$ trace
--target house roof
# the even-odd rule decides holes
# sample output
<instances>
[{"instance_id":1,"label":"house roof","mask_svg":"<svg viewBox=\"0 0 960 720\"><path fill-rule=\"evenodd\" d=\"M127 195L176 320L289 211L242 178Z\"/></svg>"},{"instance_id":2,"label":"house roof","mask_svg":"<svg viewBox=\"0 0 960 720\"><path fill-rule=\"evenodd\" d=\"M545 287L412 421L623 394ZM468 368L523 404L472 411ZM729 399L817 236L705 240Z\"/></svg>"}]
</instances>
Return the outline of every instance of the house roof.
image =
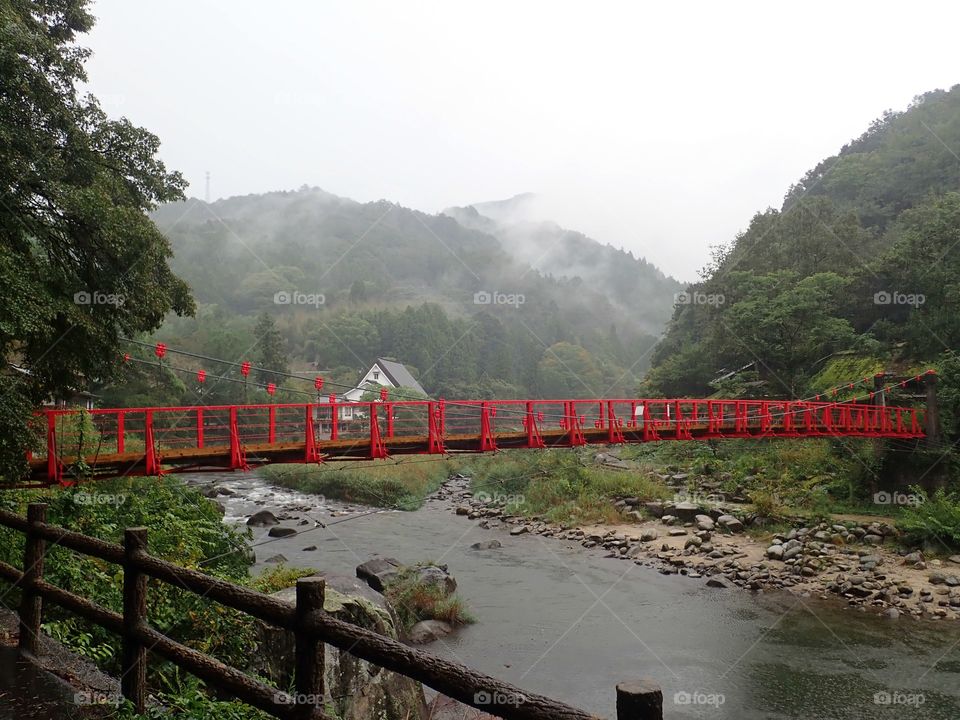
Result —
<instances>
[{"instance_id":1,"label":"house roof","mask_svg":"<svg viewBox=\"0 0 960 720\"><path fill-rule=\"evenodd\" d=\"M402 363L388 360L381 358L377 358L376 362L395 386L399 386L408 387L426 395L427 393Z\"/></svg>"}]
</instances>

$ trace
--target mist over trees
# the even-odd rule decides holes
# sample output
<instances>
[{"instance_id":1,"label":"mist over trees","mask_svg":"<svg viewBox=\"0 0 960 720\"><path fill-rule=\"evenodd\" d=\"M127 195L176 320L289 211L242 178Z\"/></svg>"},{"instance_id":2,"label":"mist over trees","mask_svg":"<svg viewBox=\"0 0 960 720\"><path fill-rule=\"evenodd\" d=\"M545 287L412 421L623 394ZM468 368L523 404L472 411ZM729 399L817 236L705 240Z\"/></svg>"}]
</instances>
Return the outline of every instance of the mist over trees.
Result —
<instances>
[{"instance_id":1,"label":"mist over trees","mask_svg":"<svg viewBox=\"0 0 960 720\"><path fill-rule=\"evenodd\" d=\"M544 224L523 254L518 251L517 228L507 230L490 218L488 232L444 214L431 216L387 202L359 203L312 188L225 199L209 205L194 199L161 207L152 215L175 249L174 268L192 289L199 305L196 318L171 320L157 335L172 346L229 360L260 359L268 329L273 366L323 374L332 393L352 384L376 357L388 356L408 365L431 395L448 397L619 396L631 393L649 363L650 353L681 285L646 262L577 234ZM553 242L554 263L577 256L589 280L570 272L544 273L521 258ZM224 399L238 390L222 386Z\"/></svg>"}]
</instances>

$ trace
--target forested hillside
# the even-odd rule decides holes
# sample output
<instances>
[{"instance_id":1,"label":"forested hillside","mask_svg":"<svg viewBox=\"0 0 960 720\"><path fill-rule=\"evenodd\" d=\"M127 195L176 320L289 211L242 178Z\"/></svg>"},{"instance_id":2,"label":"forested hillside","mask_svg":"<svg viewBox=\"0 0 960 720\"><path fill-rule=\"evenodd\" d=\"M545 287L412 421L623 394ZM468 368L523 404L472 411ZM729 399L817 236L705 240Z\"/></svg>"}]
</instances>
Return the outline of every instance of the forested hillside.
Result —
<instances>
[{"instance_id":1,"label":"forested hillside","mask_svg":"<svg viewBox=\"0 0 960 720\"><path fill-rule=\"evenodd\" d=\"M824 160L788 191L782 208L756 213L745 231L716 253L702 280L690 288L685 303L677 304L666 336L654 351L653 366L641 391L677 395L713 393L796 397L823 389L828 367L842 352L869 367L910 367L949 362L960 335L960 86L919 96L905 112L888 112L836 156Z\"/></svg>"},{"instance_id":2,"label":"forested hillside","mask_svg":"<svg viewBox=\"0 0 960 720\"><path fill-rule=\"evenodd\" d=\"M362 204L309 187L298 191L230 198L210 204L195 200L163 206L153 217L174 248L173 270L190 285L199 307L195 318L171 319L156 336L174 347L232 360L245 359L271 367L321 372L333 382L348 384L377 356L389 356L407 364L430 393L452 397L629 395L649 364L649 354L669 315L679 284L647 264L576 233L574 247L558 238L558 252L575 252L582 262L571 271L542 272L506 248L507 240L473 223L462 223L447 215L427 215L384 201ZM253 324L267 314L281 339L280 347L266 353ZM150 395L148 376L131 366L130 388L142 380L142 400ZM185 390L171 380L167 391L171 400ZM122 390L104 390L115 401L126 401ZM235 396L238 390L222 387L217 390L223 398ZM588 280L576 274L579 267L589 271Z\"/></svg>"}]
</instances>

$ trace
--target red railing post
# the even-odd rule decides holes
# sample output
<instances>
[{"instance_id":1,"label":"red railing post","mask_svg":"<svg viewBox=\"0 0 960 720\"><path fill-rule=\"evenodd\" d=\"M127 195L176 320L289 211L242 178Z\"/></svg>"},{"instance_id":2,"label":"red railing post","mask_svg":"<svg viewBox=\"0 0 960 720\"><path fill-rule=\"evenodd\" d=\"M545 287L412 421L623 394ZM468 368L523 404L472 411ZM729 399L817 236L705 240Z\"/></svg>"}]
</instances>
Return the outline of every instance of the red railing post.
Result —
<instances>
[{"instance_id":1,"label":"red railing post","mask_svg":"<svg viewBox=\"0 0 960 720\"><path fill-rule=\"evenodd\" d=\"M370 457L374 459L382 459L387 457L385 445L380 435L377 408L377 403L369 402L370 431Z\"/></svg>"},{"instance_id":2,"label":"red railing post","mask_svg":"<svg viewBox=\"0 0 960 720\"><path fill-rule=\"evenodd\" d=\"M321 457L316 445L315 430L313 415L313 408L310 404L306 404L305 432L305 463L317 463L321 461Z\"/></svg>"},{"instance_id":3,"label":"red railing post","mask_svg":"<svg viewBox=\"0 0 960 720\"><path fill-rule=\"evenodd\" d=\"M607 408L608 436L608 442L612 444L624 443L624 436L615 413L614 401L606 400Z\"/></svg>"},{"instance_id":4,"label":"red railing post","mask_svg":"<svg viewBox=\"0 0 960 720\"><path fill-rule=\"evenodd\" d=\"M53 411L47 411L47 479L49 483L60 483L62 476L62 467L57 455L56 428L56 420L57 414Z\"/></svg>"},{"instance_id":5,"label":"red railing post","mask_svg":"<svg viewBox=\"0 0 960 720\"><path fill-rule=\"evenodd\" d=\"M153 421L153 410L149 409L145 411L145 474L149 476L155 475L157 476L161 475L161 466L158 453L155 444Z\"/></svg>"},{"instance_id":6,"label":"red railing post","mask_svg":"<svg viewBox=\"0 0 960 720\"><path fill-rule=\"evenodd\" d=\"M384 405L387 423L386 430L386 434L387 438L394 438L394 424L393 403L385 403Z\"/></svg>"},{"instance_id":7,"label":"red railing post","mask_svg":"<svg viewBox=\"0 0 960 720\"><path fill-rule=\"evenodd\" d=\"M481 405L480 452L488 452L497 450L496 442L490 418L490 412L488 403L484 402Z\"/></svg>"},{"instance_id":8,"label":"red railing post","mask_svg":"<svg viewBox=\"0 0 960 720\"><path fill-rule=\"evenodd\" d=\"M443 411L442 406L443 402L437 403L432 401L427 404L428 420L428 453L433 454L445 454L443 424Z\"/></svg>"},{"instance_id":9,"label":"red railing post","mask_svg":"<svg viewBox=\"0 0 960 720\"><path fill-rule=\"evenodd\" d=\"M196 434L197 448L204 448L204 423L203 408L198 407L196 410Z\"/></svg>"},{"instance_id":10,"label":"red railing post","mask_svg":"<svg viewBox=\"0 0 960 720\"><path fill-rule=\"evenodd\" d=\"M273 444L276 442L276 405L270 405L268 411L268 443Z\"/></svg>"},{"instance_id":11,"label":"red railing post","mask_svg":"<svg viewBox=\"0 0 960 720\"><path fill-rule=\"evenodd\" d=\"M122 455L125 451L125 413L121 411L117 413L117 453Z\"/></svg>"},{"instance_id":12,"label":"red railing post","mask_svg":"<svg viewBox=\"0 0 960 720\"><path fill-rule=\"evenodd\" d=\"M236 406L231 406L230 411L230 470L246 470L248 466L245 461L245 457L240 440L238 421L238 414Z\"/></svg>"},{"instance_id":13,"label":"red railing post","mask_svg":"<svg viewBox=\"0 0 960 720\"><path fill-rule=\"evenodd\" d=\"M332 442L338 440L339 434L339 409L337 404L335 395L329 395L329 403L331 410L331 427L330 438Z\"/></svg>"}]
</instances>

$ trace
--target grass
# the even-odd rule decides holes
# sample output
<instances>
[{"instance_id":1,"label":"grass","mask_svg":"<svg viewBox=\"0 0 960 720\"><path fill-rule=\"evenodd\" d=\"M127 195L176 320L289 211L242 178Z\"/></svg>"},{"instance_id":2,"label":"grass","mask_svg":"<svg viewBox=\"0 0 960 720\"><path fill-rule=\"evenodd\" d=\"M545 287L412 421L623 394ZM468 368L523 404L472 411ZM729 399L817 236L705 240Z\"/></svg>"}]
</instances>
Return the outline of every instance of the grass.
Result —
<instances>
[{"instance_id":1,"label":"grass","mask_svg":"<svg viewBox=\"0 0 960 720\"><path fill-rule=\"evenodd\" d=\"M592 465L585 455L591 451L553 450L537 451L505 451L491 456L477 456L465 464L461 471L470 476L475 495L482 492L504 503L506 512L530 516L539 516L556 523L607 523L622 522L623 518L612 502L615 498L628 496L648 500L669 497L670 491L644 474L630 470L619 470Z\"/></svg>"},{"instance_id":2,"label":"grass","mask_svg":"<svg viewBox=\"0 0 960 720\"><path fill-rule=\"evenodd\" d=\"M290 465L273 465L262 469L263 476L273 484L338 500L379 507L414 510L422 506L426 496L438 488L453 470L453 462L444 460L410 460L402 462L380 460L369 463L329 463L318 466Z\"/></svg>"},{"instance_id":3,"label":"grass","mask_svg":"<svg viewBox=\"0 0 960 720\"><path fill-rule=\"evenodd\" d=\"M398 614L405 633L421 620L440 620L454 626L474 623L475 619L467 609L463 600L455 593L448 595L438 585L422 582L418 570L429 563L416 566L404 568L401 572L385 589L385 595Z\"/></svg>"}]
</instances>

